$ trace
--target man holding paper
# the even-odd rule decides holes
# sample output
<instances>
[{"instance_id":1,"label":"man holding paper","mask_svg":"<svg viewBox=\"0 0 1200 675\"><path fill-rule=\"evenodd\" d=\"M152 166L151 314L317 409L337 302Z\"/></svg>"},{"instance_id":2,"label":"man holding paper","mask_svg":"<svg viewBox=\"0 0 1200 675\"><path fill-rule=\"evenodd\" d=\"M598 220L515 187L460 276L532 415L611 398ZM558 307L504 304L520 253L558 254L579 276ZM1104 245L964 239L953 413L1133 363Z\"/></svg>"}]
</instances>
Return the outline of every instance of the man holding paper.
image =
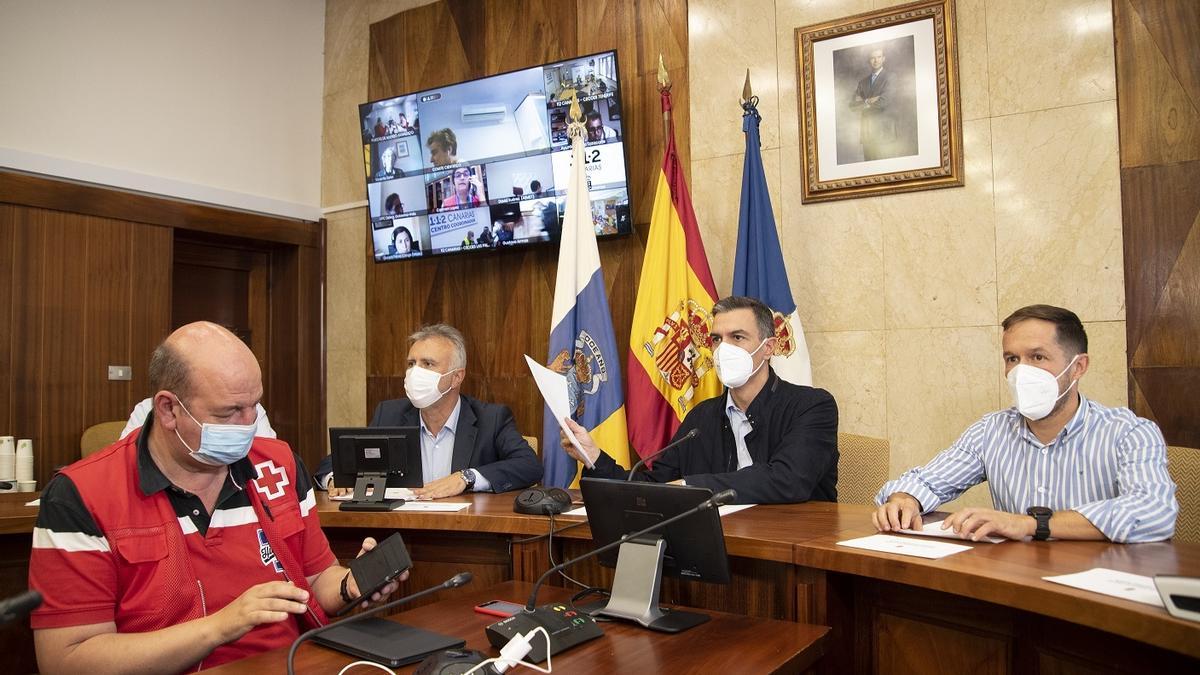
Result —
<instances>
[{"instance_id":1,"label":"man holding paper","mask_svg":"<svg viewBox=\"0 0 1200 675\"><path fill-rule=\"evenodd\" d=\"M826 390L791 384L779 378L769 365L776 346L772 311L758 299L733 296L718 301L713 309L711 334L716 372L727 388L725 394L699 403L687 414L672 440L677 441L696 429L699 435L653 458L653 470L637 473L636 479L706 487L716 491L736 489L736 503L792 503L812 500L837 501L837 405ZM583 470L583 477L625 478L628 472L597 446L586 430L568 417L567 423L579 442L579 449L564 438L563 448L574 458L596 468ZM643 449L644 455L651 458L653 449Z\"/></svg>"},{"instance_id":2,"label":"man holding paper","mask_svg":"<svg viewBox=\"0 0 1200 675\"><path fill-rule=\"evenodd\" d=\"M433 499L458 495L465 491L504 492L526 488L542 477L542 466L533 450L518 431L508 406L483 402L461 394L460 389L466 375L466 354L465 341L460 331L443 323L423 327L410 336L405 381L406 398L382 401L376 409L369 426L419 426L423 473L423 487L412 490L419 497ZM333 469L328 455L317 470L318 481ZM341 494L349 490L331 488L331 495Z\"/></svg>"},{"instance_id":3,"label":"man holding paper","mask_svg":"<svg viewBox=\"0 0 1200 675\"><path fill-rule=\"evenodd\" d=\"M991 534L1013 539L1084 539L1139 543L1171 538L1178 510L1174 484L1168 473L1164 438L1156 425L1125 408L1109 408L1083 396L1076 385L1088 371L1087 337L1080 319L1068 309L1035 304L1018 310L1003 321L1003 357L1014 406L991 414L974 424L951 446L922 467L916 468L885 484L875 499L879 507L873 514L874 524L881 532L922 528L921 516L954 499L969 488L987 479L995 508L965 508L946 518L941 527L977 541Z\"/></svg>"}]
</instances>

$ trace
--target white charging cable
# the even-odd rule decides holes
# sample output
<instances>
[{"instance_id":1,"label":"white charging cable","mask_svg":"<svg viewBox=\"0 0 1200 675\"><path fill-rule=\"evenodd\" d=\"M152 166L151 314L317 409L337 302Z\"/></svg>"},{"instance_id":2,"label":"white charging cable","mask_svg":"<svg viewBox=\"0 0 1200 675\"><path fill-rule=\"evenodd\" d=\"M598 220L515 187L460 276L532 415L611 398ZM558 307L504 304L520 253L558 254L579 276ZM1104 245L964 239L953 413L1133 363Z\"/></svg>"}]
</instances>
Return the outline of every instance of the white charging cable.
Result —
<instances>
[{"instance_id":1,"label":"white charging cable","mask_svg":"<svg viewBox=\"0 0 1200 675\"><path fill-rule=\"evenodd\" d=\"M346 665L337 675L343 675L348 671L357 666L368 666L380 669L392 675L396 675L395 671L380 664L371 661L361 660Z\"/></svg>"},{"instance_id":2,"label":"white charging cable","mask_svg":"<svg viewBox=\"0 0 1200 675\"><path fill-rule=\"evenodd\" d=\"M517 665L522 665L542 673L551 673L552 669L550 654L550 637L547 630L543 626L539 626L525 634L516 634L500 651L501 656L488 659L468 670L462 675L471 675L494 663L495 670L499 673L503 673L511 667ZM531 638L540 631L546 638L547 665L545 669L531 663L522 660L532 649Z\"/></svg>"}]
</instances>

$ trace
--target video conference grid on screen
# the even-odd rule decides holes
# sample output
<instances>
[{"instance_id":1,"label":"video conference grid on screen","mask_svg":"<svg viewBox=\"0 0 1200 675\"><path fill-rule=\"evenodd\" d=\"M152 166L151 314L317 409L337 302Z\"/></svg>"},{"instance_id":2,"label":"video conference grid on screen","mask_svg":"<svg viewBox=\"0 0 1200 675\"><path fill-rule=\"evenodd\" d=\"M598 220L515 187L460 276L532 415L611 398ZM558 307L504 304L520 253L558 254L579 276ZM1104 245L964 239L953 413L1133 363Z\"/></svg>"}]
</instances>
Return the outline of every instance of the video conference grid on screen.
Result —
<instances>
[{"instance_id":1,"label":"video conference grid on screen","mask_svg":"<svg viewBox=\"0 0 1200 675\"><path fill-rule=\"evenodd\" d=\"M360 105L360 115L370 220L376 261L388 261L463 251L557 240L561 230L572 157L567 132L569 98L561 100L567 89L575 88L583 111L586 133L585 162L589 184L593 221L598 237L632 232L615 52L606 52Z\"/></svg>"}]
</instances>

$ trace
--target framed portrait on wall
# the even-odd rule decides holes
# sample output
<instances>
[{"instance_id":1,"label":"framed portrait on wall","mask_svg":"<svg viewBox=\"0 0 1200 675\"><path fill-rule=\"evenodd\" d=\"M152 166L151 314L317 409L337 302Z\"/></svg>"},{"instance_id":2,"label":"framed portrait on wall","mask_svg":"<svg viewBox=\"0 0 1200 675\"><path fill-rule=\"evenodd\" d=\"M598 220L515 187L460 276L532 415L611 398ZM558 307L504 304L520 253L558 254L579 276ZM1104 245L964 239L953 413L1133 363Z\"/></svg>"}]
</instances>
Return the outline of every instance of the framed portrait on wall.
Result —
<instances>
[{"instance_id":1,"label":"framed portrait on wall","mask_svg":"<svg viewBox=\"0 0 1200 675\"><path fill-rule=\"evenodd\" d=\"M796 29L803 203L964 185L954 0L926 0Z\"/></svg>"}]
</instances>

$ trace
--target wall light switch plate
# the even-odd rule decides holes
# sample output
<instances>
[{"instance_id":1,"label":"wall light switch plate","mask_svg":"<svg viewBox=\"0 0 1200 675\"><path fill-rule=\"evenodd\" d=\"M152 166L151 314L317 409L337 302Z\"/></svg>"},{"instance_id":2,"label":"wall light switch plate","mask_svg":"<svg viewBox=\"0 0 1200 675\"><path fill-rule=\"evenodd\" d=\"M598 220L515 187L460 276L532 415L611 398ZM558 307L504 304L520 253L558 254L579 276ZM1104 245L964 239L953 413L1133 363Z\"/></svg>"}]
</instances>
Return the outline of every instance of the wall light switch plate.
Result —
<instances>
[{"instance_id":1,"label":"wall light switch plate","mask_svg":"<svg viewBox=\"0 0 1200 675\"><path fill-rule=\"evenodd\" d=\"M129 366L120 366L108 365L108 380L113 381L129 381L132 377L132 368Z\"/></svg>"}]
</instances>

